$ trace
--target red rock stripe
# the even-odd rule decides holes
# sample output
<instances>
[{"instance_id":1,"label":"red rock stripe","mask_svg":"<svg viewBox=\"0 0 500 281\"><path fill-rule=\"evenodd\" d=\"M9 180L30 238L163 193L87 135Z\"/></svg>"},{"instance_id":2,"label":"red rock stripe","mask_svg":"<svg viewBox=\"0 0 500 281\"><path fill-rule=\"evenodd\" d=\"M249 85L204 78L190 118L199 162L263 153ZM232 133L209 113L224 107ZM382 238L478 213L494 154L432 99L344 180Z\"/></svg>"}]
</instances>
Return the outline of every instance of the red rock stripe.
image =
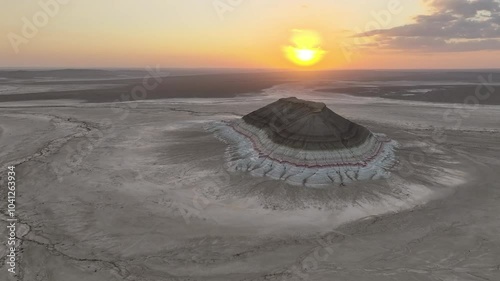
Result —
<instances>
[{"instance_id":1,"label":"red rock stripe","mask_svg":"<svg viewBox=\"0 0 500 281\"><path fill-rule=\"evenodd\" d=\"M229 126L238 133L239 133L249 139L252 144L254 150L259 153L259 158L267 158L271 160L276 162L289 164L296 167L315 168L333 167L350 166L357 166L366 167L370 161L379 155L382 150L383 143L390 142L390 140L385 140L381 141L377 150L373 155L362 162L354 163L336 163L320 165L319 164L315 165L301 164L275 158L271 157L269 154L265 154L261 151L253 138L248 134L240 130L234 125L230 123L225 123Z\"/></svg>"}]
</instances>

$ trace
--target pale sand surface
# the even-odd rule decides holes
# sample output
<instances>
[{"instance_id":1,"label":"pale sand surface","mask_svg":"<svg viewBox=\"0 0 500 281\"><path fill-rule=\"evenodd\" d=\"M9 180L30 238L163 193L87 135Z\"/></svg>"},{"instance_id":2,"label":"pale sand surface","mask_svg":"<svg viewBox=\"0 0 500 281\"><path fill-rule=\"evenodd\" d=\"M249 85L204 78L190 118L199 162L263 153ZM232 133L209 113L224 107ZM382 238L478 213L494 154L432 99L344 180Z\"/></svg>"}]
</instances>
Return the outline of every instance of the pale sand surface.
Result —
<instances>
[{"instance_id":1,"label":"pale sand surface","mask_svg":"<svg viewBox=\"0 0 500 281\"><path fill-rule=\"evenodd\" d=\"M224 99L183 99L121 103L122 112L105 103L25 104L18 102L15 107L4 106L0 113L0 168L16 163L18 176L18 235L21 239L20 280L135 280L422 280L500 280L500 222L498 218L500 194L500 106L480 106L458 122L443 117L443 112L454 107L449 105L355 97L344 95L325 98L295 86L285 85L266 90L266 96ZM226 173L223 164L225 146L202 128L210 120L237 118L286 95L322 101L334 111L376 132L386 134L401 144L396 154L403 162L390 179L348 185L342 188L313 189L287 185L283 182L249 176L243 173ZM444 142L432 140L437 127L445 138ZM0 221L1 236L7 237L5 216ZM6 190L2 188L0 205L4 210ZM3 273L0 280L16 280ZM2 242L0 253L4 258L6 249ZM2 271L7 271L2 257Z\"/></svg>"}]
</instances>

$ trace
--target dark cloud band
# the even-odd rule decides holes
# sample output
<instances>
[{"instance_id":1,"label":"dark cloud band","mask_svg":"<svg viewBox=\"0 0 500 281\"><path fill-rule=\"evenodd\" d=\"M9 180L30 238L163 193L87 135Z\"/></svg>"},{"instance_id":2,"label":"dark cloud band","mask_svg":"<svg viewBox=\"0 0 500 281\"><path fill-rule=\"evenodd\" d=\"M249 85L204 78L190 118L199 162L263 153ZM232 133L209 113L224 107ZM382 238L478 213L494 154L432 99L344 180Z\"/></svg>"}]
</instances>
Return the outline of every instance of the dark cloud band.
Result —
<instances>
[{"instance_id":1,"label":"dark cloud band","mask_svg":"<svg viewBox=\"0 0 500 281\"><path fill-rule=\"evenodd\" d=\"M490 50L500 50L500 0L424 0L427 4L431 6L433 11L430 15L419 15L414 18L415 22L411 24L396 27L388 29L379 29L357 34L356 37L371 37L375 39L378 48L399 49L412 49L426 51L467 51Z\"/></svg>"}]
</instances>

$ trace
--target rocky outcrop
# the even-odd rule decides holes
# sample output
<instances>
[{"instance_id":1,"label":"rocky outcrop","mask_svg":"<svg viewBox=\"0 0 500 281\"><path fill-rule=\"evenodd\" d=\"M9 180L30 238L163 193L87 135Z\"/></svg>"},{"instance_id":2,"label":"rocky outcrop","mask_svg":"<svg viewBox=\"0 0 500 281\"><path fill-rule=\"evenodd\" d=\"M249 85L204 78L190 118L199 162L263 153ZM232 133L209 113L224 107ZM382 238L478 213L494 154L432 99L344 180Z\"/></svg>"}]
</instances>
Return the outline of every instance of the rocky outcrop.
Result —
<instances>
[{"instance_id":1,"label":"rocky outcrop","mask_svg":"<svg viewBox=\"0 0 500 281\"><path fill-rule=\"evenodd\" d=\"M364 127L348 120L328 109L324 103L311 102L294 98L285 98L270 104L249 114L238 120L213 123L207 128L229 145L226 155L228 166L231 171L246 171L255 176L265 176L275 179L284 180L295 185L318 186L337 184L342 185L353 181L383 178L389 175L388 168L394 164L395 160L394 150L395 142L380 134L374 134Z\"/></svg>"}]
</instances>

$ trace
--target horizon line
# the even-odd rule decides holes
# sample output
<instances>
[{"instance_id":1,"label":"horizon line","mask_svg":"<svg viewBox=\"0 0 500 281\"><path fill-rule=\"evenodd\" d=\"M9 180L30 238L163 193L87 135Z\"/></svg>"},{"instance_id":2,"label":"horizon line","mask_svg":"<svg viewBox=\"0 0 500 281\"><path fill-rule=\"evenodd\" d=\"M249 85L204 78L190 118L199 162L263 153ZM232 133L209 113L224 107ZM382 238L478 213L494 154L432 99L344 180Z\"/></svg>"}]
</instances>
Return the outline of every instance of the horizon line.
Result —
<instances>
[{"instance_id":1,"label":"horizon line","mask_svg":"<svg viewBox=\"0 0 500 281\"><path fill-rule=\"evenodd\" d=\"M158 69L165 70L169 69L180 70L248 70L271 71L309 72L332 71L402 71L400 70L409 71L428 71L432 70L437 71L458 71L467 70L471 71L490 70L496 70L500 71L500 67L482 68L339 68L317 69L304 69L272 68L240 67L161 67ZM146 68L152 66L138 67L120 67L102 66L80 67L54 66L0 66L0 70L145 70Z\"/></svg>"}]
</instances>

